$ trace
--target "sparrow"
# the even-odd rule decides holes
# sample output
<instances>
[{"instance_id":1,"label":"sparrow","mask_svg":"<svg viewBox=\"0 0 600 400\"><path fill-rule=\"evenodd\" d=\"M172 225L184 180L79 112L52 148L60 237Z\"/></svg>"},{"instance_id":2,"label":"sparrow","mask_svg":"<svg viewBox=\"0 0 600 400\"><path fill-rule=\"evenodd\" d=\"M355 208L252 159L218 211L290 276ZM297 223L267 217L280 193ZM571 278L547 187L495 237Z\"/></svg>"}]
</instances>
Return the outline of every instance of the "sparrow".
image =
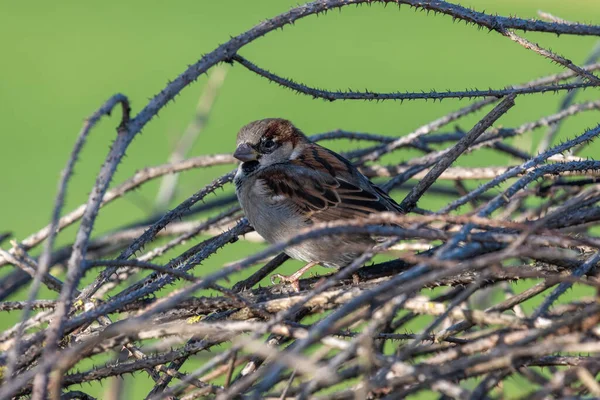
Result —
<instances>
[{"instance_id":1,"label":"sparrow","mask_svg":"<svg viewBox=\"0 0 600 400\"><path fill-rule=\"evenodd\" d=\"M335 152L310 141L303 133L287 119L270 118L252 122L242 127L237 136L237 146L233 156L241 162L234 178L237 197L246 217L257 233L272 244L284 241L296 235L299 231L316 223L366 216L373 213L388 211L403 213L402 207L361 173L351 162ZM358 256L375 245L378 239L366 234L347 234L314 239L286 248L285 253L292 258L307 262L305 266L291 276L273 275L271 281L277 278L292 285L297 292L299 288L298 281L302 274L317 264L338 269L348 265Z\"/></svg>"}]
</instances>

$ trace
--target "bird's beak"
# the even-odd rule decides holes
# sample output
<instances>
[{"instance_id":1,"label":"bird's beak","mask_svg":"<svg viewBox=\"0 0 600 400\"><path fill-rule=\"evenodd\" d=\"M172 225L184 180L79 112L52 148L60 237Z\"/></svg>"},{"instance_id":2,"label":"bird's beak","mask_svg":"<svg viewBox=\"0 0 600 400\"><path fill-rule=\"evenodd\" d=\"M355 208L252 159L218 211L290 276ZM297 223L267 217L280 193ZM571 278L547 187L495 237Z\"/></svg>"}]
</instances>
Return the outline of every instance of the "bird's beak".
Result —
<instances>
[{"instance_id":1,"label":"bird's beak","mask_svg":"<svg viewBox=\"0 0 600 400\"><path fill-rule=\"evenodd\" d=\"M243 162L253 161L257 160L258 153L247 143L243 143L238 146L233 155L237 159Z\"/></svg>"}]
</instances>

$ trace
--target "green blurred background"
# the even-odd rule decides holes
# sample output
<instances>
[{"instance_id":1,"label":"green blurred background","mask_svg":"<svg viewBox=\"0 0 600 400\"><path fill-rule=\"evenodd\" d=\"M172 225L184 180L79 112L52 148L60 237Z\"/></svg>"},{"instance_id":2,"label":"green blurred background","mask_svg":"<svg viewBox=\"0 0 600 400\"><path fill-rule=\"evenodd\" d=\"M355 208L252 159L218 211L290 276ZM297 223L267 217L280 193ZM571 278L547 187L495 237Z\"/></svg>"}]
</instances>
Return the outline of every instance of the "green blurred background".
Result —
<instances>
[{"instance_id":1,"label":"green blurred background","mask_svg":"<svg viewBox=\"0 0 600 400\"><path fill-rule=\"evenodd\" d=\"M83 120L116 92L128 95L135 114L172 79L203 54L259 22L289 9L298 1L141 1L137 0L89 2L63 0L59 2L0 0L0 120L2 188L0 194L0 231L11 231L19 240L48 223L60 173L66 162ZM380 91L461 90L467 88L497 88L561 71L560 67L501 36L458 22L453 23L451 17L417 12L412 8L378 5L353 7L309 17L260 39L241 50L241 54L264 68L313 86L332 89L347 88ZM208 123L189 155L232 152L236 131L248 121L266 117L285 117L310 134L339 128L398 136L469 103L452 99L441 102L329 102L301 96L270 83L237 65L229 69ZM166 162L173 147L194 114L196 104L207 78L203 76L166 107L133 142L113 181L120 183L141 168ZM534 18L540 9L569 20L600 24L600 3L596 0L473 0L460 3L489 13ZM69 187L66 212L85 201L113 137L121 112L117 113L103 120L90 135ZM150 215L158 184L157 180L102 210L96 226L95 235ZM515 106L498 124L510 127L555 112L563 94L521 96ZM596 38L529 33L524 36L581 64L596 42ZM183 173L176 200L182 200L230 167L221 167ZM570 137L598 123L598 112L589 112L563 124L559 138ZM460 160L463 165L504 165L512 161L483 150ZM514 144L528 151L533 151L544 129L517 139ZM147 394L146 380L138 380L131 395L136 399ZM211 258L204 267L208 272L222 264L224 257ZM599 97L597 89L577 94L576 101ZM16 322L18 312L0 320L0 329ZM467 130L485 111L458 123ZM421 206L435 208L441 206L439 199L425 198ZM60 236L59 243L65 243L73 238L73 227ZM412 155L401 152L385 160L398 162ZM239 258L252 249L241 244L239 253L228 258ZM592 156L600 147L596 142L583 155ZM332 148L356 148L356 143L335 144Z\"/></svg>"}]
</instances>

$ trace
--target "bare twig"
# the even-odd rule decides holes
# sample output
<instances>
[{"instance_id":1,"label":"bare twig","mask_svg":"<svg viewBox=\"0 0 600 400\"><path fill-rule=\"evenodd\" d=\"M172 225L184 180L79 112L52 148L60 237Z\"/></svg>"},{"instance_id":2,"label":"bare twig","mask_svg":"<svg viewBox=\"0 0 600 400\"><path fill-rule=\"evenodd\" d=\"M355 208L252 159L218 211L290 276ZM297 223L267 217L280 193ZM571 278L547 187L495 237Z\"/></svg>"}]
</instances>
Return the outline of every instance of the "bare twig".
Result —
<instances>
[{"instance_id":1,"label":"bare twig","mask_svg":"<svg viewBox=\"0 0 600 400\"><path fill-rule=\"evenodd\" d=\"M219 90L225 79L227 71L224 67L216 67L209 76L205 87L196 107L196 112L193 120L189 123L175 147L169 159L169 163L174 164L183 161L197 139L199 135L208 121L212 107L218 95ZM156 199L156 210L163 210L168 206L174 196L178 178L178 175L166 175L162 180Z\"/></svg>"},{"instance_id":2,"label":"bare twig","mask_svg":"<svg viewBox=\"0 0 600 400\"><path fill-rule=\"evenodd\" d=\"M481 120L474 126L472 130L455 145L432 169L406 197L400 205L404 210L409 211L416 205L418 200L440 175L482 134L499 118L514 106L515 95L511 95L506 98Z\"/></svg>"},{"instance_id":3,"label":"bare twig","mask_svg":"<svg viewBox=\"0 0 600 400\"><path fill-rule=\"evenodd\" d=\"M496 388L516 373L532 384L531 398L574 397L600 392L593 379L600 371L600 308L597 297L579 297L554 306L556 299L572 284L600 290L597 278L600 241L591 229L600 222L600 161L573 156L600 134L600 126L570 135L574 138L534 156L510 143L511 139L600 108L598 99L570 105L574 90L598 86L600 63L580 67L565 58L515 34L519 30L600 37L600 26L579 24L544 15L550 22L489 15L440 0L317 0L265 21L209 52L170 83L130 120L126 98L116 95L84 127L62 177L51 224L0 253L0 265L11 264L17 268L0 278L0 296L12 299L31 274L34 278L27 301L0 301L0 312L24 310L21 322L0 332L0 398L88 398L86 393L68 390L72 386L143 371L153 379L147 398L332 398L401 398L431 389L453 398L485 398L503 395ZM229 185L234 172L219 177L171 210L125 226L119 224L91 240L95 220L102 207L152 179L167 176L158 197L159 209L172 201L177 173L191 169L237 162L228 154L183 159L205 122L215 94L214 75L191 123L168 164L145 168L108 191L109 182L132 140L166 104L197 78L223 62L237 62L256 74L305 95L332 100L388 100L486 97L424 124L409 134L389 137L378 134L340 130L314 135L313 140L354 140L371 144L343 154L372 179L387 178L381 188L409 190L402 206L413 214L385 213L316 224L262 250L262 240L243 217ZM268 33L307 17L351 4L391 3L439 13L499 33L570 70L499 90L416 93L388 93L320 90L273 74L238 55L246 45ZM339 270L300 280L298 292L285 285L255 286L289 257L284 253L289 246L337 235L368 235L382 241ZM125 110L116 138L86 204L60 217L66 187L78 153L94 122L119 102ZM553 92L572 89L557 112L514 127L491 127L512 106L516 94ZM484 150L520 160L511 164L451 166L461 155ZM440 131L451 123L499 103L467 133L459 127ZM52 252L56 233L77 222L79 226L74 242ZM464 301L483 290L503 290L504 297L490 296L486 306ZM402 163L387 161L396 149L414 148L420 155ZM40 282L60 293L58 300L35 300ZM423 195L437 195L438 213L415 206ZM527 302L537 300L554 285L559 286L532 314ZM235 242L242 237L251 255L239 261ZM122 354L119 360L98 364L99 355L114 352ZM27 253L46 239L40 258ZM264 260L270 260L252 275L242 275ZM389 260L365 266L376 254ZM84 273L94 279L79 292ZM475 389L466 380L484 376ZM182 369L193 356L195 366L188 371ZM54 276L66 267L64 283ZM456 186L443 186L443 179L454 179ZM555 130L550 129L544 141L551 143ZM431 294L427 289L445 287L442 293ZM210 193L218 198L200 206ZM465 213L457 208L468 202L471 207ZM504 185L493 195L487 194L497 185ZM229 341L228 347L209 352ZM551 376L538 372L546 367Z\"/></svg>"}]
</instances>

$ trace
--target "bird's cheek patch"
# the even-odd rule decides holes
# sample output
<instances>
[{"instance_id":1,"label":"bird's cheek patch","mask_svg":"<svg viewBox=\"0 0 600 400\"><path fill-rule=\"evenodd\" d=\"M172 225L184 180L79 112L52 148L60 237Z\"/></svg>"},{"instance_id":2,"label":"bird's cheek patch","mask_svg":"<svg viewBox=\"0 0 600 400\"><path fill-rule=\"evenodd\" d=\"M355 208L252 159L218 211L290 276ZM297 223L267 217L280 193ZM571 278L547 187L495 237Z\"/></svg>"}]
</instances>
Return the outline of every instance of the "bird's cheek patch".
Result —
<instances>
[{"instance_id":1,"label":"bird's cheek patch","mask_svg":"<svg viewBox=\"0 0 600 400\"><path fill-rule=\"evenodd\" d=\"M303 149L302 147L298 147L294 149L290 156L290 160L295 160L302 155L303 151Z\"/></svg>"}]
</instances>

